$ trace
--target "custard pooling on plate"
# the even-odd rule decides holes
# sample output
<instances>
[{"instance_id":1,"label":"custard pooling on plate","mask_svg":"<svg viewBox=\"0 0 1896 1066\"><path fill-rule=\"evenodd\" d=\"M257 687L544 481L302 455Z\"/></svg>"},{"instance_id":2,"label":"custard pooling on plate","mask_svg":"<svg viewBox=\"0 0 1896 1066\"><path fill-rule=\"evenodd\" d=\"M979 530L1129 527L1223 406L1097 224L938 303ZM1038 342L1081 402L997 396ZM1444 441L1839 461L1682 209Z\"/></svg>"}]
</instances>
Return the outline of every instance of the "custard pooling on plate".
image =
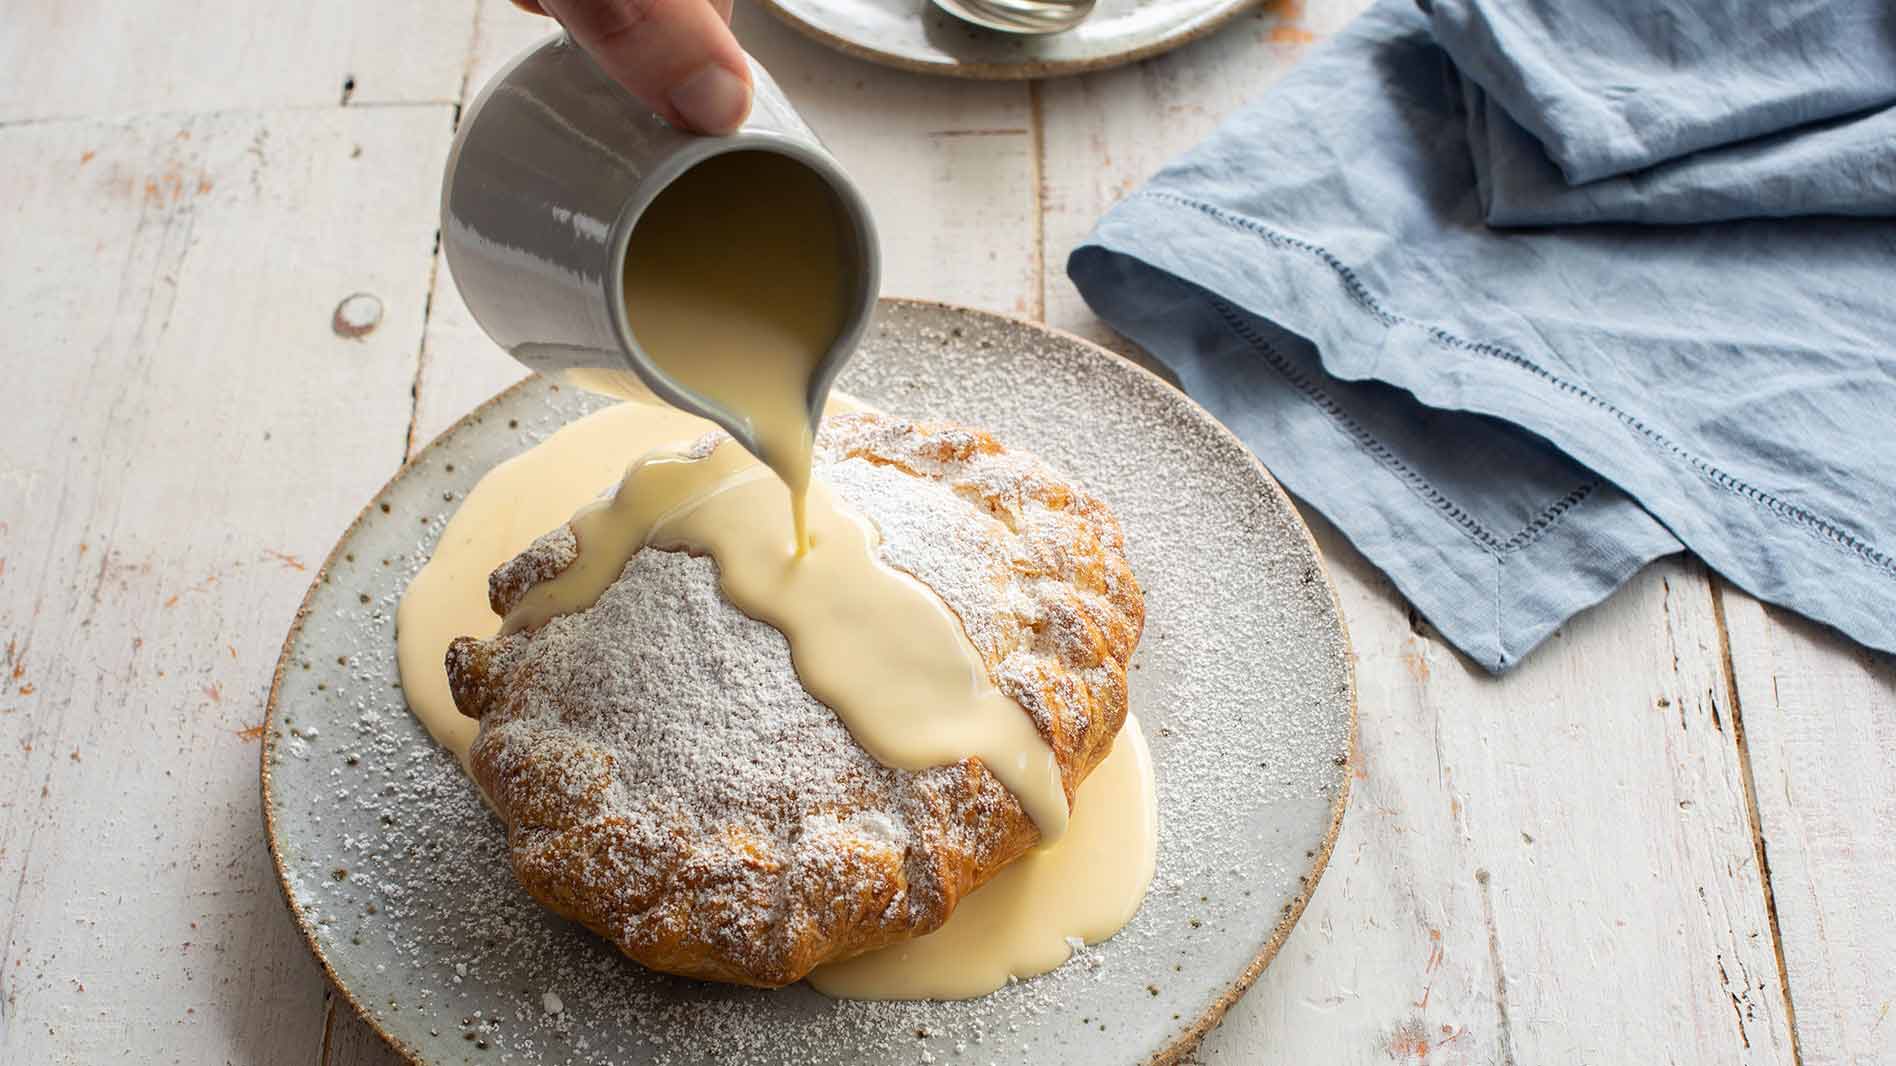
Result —
<instances>
[{"instance_id":1,"label":"custard pooling on plate","mask_svg":"<svg viewBox=\"0 0 1896 1066\"><path fill-rule=\"evenodd\" d=\"M932 931L959 899L1038 839L1033 821L988 768L973 759L914 773L879 765L795 679L781 633L740 614L717 596L709 560L649 549L635 554L622 577L590 608L490 643L463 645L455 670L457 699L486 720L472 753L475 772L512 826L516 870L536 897L590 924L642 962L676 972L763 984L791 981L817 963ZM917 576L957 614L995 685L1022 706L1057 757L1068 794L1108 752L1125 713L1125 669L1144 613L1115 524L1103 506L1032 459L973 431L861 416L837 420L818 445L819 470L838 496L877 523L883 562ZM494 577L495 607L500 610L576 555L572 537L556 532ZM694 580L730 625L708 635L712 614L681 628L641 597L662 585L666 605L695 603L679 589ZM790 674L767 684L755 673L773 661ZM676 746L665 746L665 722L677 723Z\"/></svg>"}]
</instances>

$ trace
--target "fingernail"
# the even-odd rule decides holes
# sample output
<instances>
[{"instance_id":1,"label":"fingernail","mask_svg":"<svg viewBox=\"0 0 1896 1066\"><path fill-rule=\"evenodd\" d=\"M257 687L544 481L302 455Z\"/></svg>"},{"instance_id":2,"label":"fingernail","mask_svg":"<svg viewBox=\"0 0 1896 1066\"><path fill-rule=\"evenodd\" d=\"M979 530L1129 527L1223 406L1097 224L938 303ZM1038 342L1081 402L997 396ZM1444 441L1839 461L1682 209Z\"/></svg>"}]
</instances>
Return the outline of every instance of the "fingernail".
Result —
<instances>
[{"instance_id":1,"label":"fingernail","mask_svg":"<svg viewBox=\"0 0 1896 1066\"><path fill-rule=\"evenodd\" d=\"M726 67L713 63L700 68L668 93L669 101L689 126L706 133L725 134L735 131L743 122L750 111L752 91L749 85Z\"/></svg>"}]
</instances>

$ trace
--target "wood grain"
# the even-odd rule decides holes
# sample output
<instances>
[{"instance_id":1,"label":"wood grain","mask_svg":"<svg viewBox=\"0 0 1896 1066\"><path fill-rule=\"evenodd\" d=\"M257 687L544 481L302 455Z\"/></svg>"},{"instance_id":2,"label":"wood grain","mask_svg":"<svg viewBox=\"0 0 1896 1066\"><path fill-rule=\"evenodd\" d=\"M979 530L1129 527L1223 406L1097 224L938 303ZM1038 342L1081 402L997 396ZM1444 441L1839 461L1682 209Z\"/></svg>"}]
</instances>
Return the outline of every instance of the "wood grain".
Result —
<instances>
[{"instance_id":1,"label":"wood grain","mask_svg":"<svg viewBox=\"0 0 1896 1066\"><path fill-rule=\"evenodd\" d=\"M394 1066L395 1056L340 1002L332 1008L282 905L256 822L254 727L281 635L315 564L354 511L409 452L521 372L473 324L433 251L439 173L457 107L512 55L553 28L499 0L263 6L216 0L144 5L26 3L0 33L0 207L14 237L0 267L7 375L0 416L0 1062L70 1064L117 1060ZM1697 563L1664 562L1570 626L1505 681L1490 680L1442 644L1368 565L1320 521L1361 662L1363 755L1354 803L1329 872L1281 956L1200 1052L1203 1063L1869 1063L1896 1061L1888 960L1896 914L1896 664L1710 581ZM944 83L844 59L747 10L737 29L869 193L884 237L886 291L1033 315L1129 351L1087 311L1064 277L1064 259L1098 216L1360 10L1361 0L1280 2L1183 51L1120 70L1034 85ZM381 314L360 338L337 334L334 311L353 292L373 295Z\"/></svg>"},{"instance_id":2,"label":"wood grain","mask_svg":"<svg viewBox=\"0 0 1896 1066\"><path fill-rule=\"evenodd\" d=\"M0 1062L307 1062L320 1036L321 979L290 922L263 841L257 809L257 726L280 641L317 561L400 458L433 236L433 180L448 142L450 107L245 113L27 125L0 130L0 199L26 239L0 260L0 316L8 325L6 416L0 420L0 848ZM351 339L334 331L334 309L353 292L371 294L382 309L373 329Z\"/></svg>"},{"instance_id":3,"label":"wood grain","mask_svg":"<svg viewBox=\"0 0 1896 1066\"><path fill-rule=\"evenodd\" d=\"M368 1026L348 1002L332 992L328 998L321 1048L317 1066L407 1066L406 1062L381 1036Z\"/></svg>"},{"instance_id":4,"label":"wood grain","mask_svg":"<svg viewBox=\"0 0 1896 1066\"><path fill-rule=\"evenodd\" d=\"M5 32L0 34L0 122L170 112L403 103L448 103L458 96L470 25L467 0L427 0L399 3L351 0L263 5L240 0L172 0L164 3L28 0L7 6Z\"/></svg>"},{"instance_id":5,"label":"wood grain","mask_svg":"<svg viewBox=\"0 0 1896 1066\"><path fill-rule=\"evenodd\" d=\"M1222 119L1287 73L1315 40L1342 27L1365 4L1364 0L1338 0L1328 3L1279 2L1239 18L1217 34L1174 52L1123 68L1047 82L1039 89L1045 118L1043 171L1046 274L1043 287L1044 319L1137 359L1142 354L1096 319L1065 275L1066 259L1106 210L1145 183L1162 165L1207 137Z\"/></svg>"},{"instance_id":6,"label":"wood grain","mask_svg":"<svg viewBox=\"0 0 1896 1066\"><path fill-rule=\"evenodd\" d=\"M1320 540L1338 581L1358 656L1361 757L1352 805L1329 871L1281 955L1200 1052L1204 1063L1504 1063L1595 1062L1792 1063L1762 883L1750 850L1740 759L1718 655L1718 631L1706 575L1698 564L1657 563L1602 607L1579 617L1505 680L1491 678L1416 620L1382 577L1319 519Z\"/></svg>"},{"instance_id":7,"label":"wood grain","mask_svg":"<svg viewBox=\"0 0 1896 1066\"><path fill-rule=\"evenodd\" d=\"M429 312L414 389L414 418L408 434L407 454L412 455L472 408L527 374L524 368L493 343L480 329L456 289L444 257L437 251L431 272ZM473 30L461 61L462 75L455 94L463 107L518 53L558 31L557 24L548 18L527 14L506 0L473 0Z\"/></svg>"},{"instance_id":8,"label":"wood grain","mask_svg":"<svg viewBox=\"0 0 1896 1066\"><path fill-rule=\"evenodd\" d=\"M1818 624L1770 607L1720 583L1743 729L1750 760L1762 850L1770 871L1802 1061L1807 1066L1833 1066L1896 1062L1896 970L1890 965L1896 926L1896 661L1854 645Z\"/></svg>"}]
</instances>

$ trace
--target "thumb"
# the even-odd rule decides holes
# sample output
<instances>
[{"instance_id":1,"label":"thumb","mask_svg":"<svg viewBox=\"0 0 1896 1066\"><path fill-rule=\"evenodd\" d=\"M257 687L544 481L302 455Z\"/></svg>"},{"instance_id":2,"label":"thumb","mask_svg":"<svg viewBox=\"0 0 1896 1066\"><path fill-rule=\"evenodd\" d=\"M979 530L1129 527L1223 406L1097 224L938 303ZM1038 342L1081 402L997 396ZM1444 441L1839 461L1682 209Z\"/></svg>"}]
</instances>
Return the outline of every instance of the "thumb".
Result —
<instances>
[{"instance_id":1,"label":"thumb","mask_svg":"<svg viewBox=\"0 0 1896 1066\"><path fill-rule=\"evenodd\" d=\"M749 114L752 95L751 77L743 53L719 12L706 0L537 0L537 6L557 18L608 75L673 125L698 132L721 135L735 130Z\"/></svg>"}]
</instances>

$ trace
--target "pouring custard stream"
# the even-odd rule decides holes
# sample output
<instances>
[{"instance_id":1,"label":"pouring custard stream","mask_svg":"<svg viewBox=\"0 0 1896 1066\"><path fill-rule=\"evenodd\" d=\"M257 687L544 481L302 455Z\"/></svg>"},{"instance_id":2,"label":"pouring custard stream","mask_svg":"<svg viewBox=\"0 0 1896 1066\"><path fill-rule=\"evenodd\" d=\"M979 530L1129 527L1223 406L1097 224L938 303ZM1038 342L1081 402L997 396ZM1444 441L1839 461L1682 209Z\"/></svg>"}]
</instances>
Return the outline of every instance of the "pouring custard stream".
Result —
<instances>
[{"instance_id":1,"label":"pouring custard stream","mask_svg":"<svg viewBox=\"0 0 1896 1066\"><path fill-rule=\"evenodd\" d=\"M788 485L797 553L809 550L806 514L811 460L814 375L846 327L852 273L847 246L852 228L834 192L814 170L792 158L767 152L738 151L704 160L661 192L639 217L629 240L622 292L635 341L669 379L748 423L759 457ZM604 382L608 391L625 396L626 388L611 376ZM646 390L634 383L633 399Z\"/></svg>"},{"instance_id":2,"label":"pouring custard stream","mask_svg":"<svg viewBox=\"0 0 1896 1066\"><path fill-rule=\"evenodd\" d=\"M403 599L398 625L403 683L415 712L464 762L473 724L454 712L440 664L452 637L536 629L554 616L589 608L643 547L712 555L729 601L784 633L803 687L836 712L863 748L885 765L918 770L978 756L1020 802L1050 845L1068 830L1068 801L1052 752L1022 707L996 689L956 615L926 585L880 561L875 526L811 480L815 379L847 325L852 284L850 220L823 177L796 160L764 151L736 151L702 161L653 198L631 232L622 279L627 321L638 346L663 375L746 427L759 458L782 482L765 477L731 442L699 455L683 450L697 420L647 407L652 394L630 371L584 370L570 374L582 387L646 402L590 416L482 480ZM1072 847L1043 849L983 891L942 933L825 973L818 986L844 997L966 997L1060 964L1069 938L1104 939L1130 918L1152 874L1153 849L1151 768L1130 720L1109 768L1094 784L1096 814ZM579 553L568 568L536 587L503 621L483 610L484 575L546 529L565 498ZM624 446L617 461L642 455L612 495L579 508L591 494L565 473L598 468L599 447ZM1058 888L1077 894L1060 905L1045 898ZM943 956L967 956L967 965L945 966Z\"/></svg>"}]
</instances>

